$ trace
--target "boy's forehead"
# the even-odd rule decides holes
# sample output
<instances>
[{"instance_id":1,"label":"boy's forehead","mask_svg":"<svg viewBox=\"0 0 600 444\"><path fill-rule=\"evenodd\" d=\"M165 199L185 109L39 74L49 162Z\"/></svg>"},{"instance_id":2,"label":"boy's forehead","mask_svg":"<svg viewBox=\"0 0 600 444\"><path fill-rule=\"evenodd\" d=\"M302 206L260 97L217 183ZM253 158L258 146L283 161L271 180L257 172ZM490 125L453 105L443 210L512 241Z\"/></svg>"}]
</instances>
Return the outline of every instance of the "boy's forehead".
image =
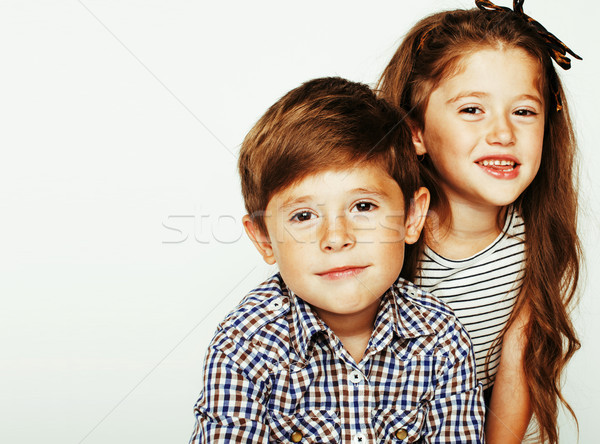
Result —
<instances>
[{"instance_id":1,"label":"boy's forehead","mask_svg":"<svg viewBox=\"0 0 600 444\"><path fill-rule=\"evenodd\" d=\"M350 197L361 195L370 195L384 199L402 199L402 193L399 186L386 170L377 164L362 162L347 168L341 168L329 169L305 175L277 192L271 198L268 204L275 203L278 208L283 209L303 202L323 200L333 197L337 198Z\"/></svg>"}]
</instances>

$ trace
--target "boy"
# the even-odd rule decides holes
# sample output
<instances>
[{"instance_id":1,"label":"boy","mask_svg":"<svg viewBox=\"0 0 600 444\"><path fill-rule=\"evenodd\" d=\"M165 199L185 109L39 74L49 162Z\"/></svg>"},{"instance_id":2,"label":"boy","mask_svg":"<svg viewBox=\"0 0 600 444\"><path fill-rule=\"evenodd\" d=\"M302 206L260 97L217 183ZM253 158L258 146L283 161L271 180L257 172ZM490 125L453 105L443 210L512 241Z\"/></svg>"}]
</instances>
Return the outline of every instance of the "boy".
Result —
<instances>
[{"instance_id":1,"label":"boy","mask_svg":"<svg viewBox=\"0 0 600 444\"><path fill-rule=\"evenodd\" d=\"M222 442L341 442L345 443L410 442L483 442L484 407L481 389L476 383L475 365L468 336L447 306L399 277L404 263L404 245L417 242L429 203L429 191L419 187L418 164L408 128L399 114L376 96L367 86L332 77L310 81L288 93L270 108L245 138L238 161L247 213L243 221L248 236L267 263L277 264L280 272L248 294L238 307L220 324L208 350L204 370L204 387L195 409L197 420L191 443Z\"/></svg>"}]
</instances>

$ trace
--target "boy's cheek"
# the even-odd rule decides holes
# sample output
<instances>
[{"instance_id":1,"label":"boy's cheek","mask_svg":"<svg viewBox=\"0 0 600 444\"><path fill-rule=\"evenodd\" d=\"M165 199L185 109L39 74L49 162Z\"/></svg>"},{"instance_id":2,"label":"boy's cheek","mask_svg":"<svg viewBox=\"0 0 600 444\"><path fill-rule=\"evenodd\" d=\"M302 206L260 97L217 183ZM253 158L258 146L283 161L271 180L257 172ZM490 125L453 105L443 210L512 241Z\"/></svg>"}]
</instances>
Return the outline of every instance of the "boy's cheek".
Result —
<instances>
[{"instance_id":1,"label":"boy's cheek","mask_svg":"<svg viewBox=\"0 0 600 444\"><path fill-rule=\"evenodd\" d=\"M299 227L292 224L281 224L275 232L274 239L278 244L285 245L289 247L300 247L317 243L319 239L317 230L315 228Z\"/></svg>"},{"instance_id":2,"label":"boy's cheek","mask_svg":"<svg viewBox=\"0 0 600 444\"><path fill-rule=\"evenodd\" d=\"M406 228L404 214L400 215L393 215L387 216L380 221L381 228L382 234L386 239L391 240L396 240L400 242L404 241Z\"/></svg>"}]
</instances>

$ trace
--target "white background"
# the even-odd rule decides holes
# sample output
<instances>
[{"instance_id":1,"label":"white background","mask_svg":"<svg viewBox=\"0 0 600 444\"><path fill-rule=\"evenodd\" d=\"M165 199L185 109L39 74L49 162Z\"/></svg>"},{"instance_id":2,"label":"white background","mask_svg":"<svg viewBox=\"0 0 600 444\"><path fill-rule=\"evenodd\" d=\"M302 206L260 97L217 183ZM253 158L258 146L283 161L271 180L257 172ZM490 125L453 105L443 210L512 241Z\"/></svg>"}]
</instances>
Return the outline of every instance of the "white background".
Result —
<instances>
[{"instance_id":1,"label":"white background","mask_svg":"<svg viewBox=\"0 0 600 444\"><path fill-rule=\"evenodd\" d=\"M421 16L438 10L473 6L466 0L359 2L201 2L189 0L53 1L0 0L0 443L186 443L193 428L193 406L200 390L202 357L218 321L255 285L271 274L242 233L240 220L243 212L236 169L236 155L244 135L269 105L288 90L313 77L337 75L373 85L404 34ZM600 139L598 117L600 67L597 32L598 2L527 0L525 10L585 58L563 73L581 149L581 227L588 267L579 307L573 315L584 346L568 366L564 392L579 417L581 443L597 442L599 338L600 321L599 230L600 202L598 180ZM575 423L560 414L561 443L576 443Z\"/></svg>"}]
</instances>

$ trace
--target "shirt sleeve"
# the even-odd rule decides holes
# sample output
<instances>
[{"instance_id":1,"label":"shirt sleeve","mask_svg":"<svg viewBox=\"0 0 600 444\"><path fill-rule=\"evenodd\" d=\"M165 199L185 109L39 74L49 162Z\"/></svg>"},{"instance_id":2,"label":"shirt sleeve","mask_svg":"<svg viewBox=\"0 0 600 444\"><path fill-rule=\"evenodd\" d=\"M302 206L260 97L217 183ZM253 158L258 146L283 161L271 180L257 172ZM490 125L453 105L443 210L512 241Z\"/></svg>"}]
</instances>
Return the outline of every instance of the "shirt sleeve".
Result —
<instances>
[{"instance_id":1,"label":"shirt sleeve","mask_svg":"<svg viewBox=\"0 0 600 444\"><path fill-rule=\"evenodd\" d=\"M425 442L430 443L484 443L484 430L485 408L482 385L477 383L475 361L470 340L465 330L457 322L452 328L442 346L446 357L442 359L437 374L437 383L427 416L424 430Z\"/></svg>"},{"instance_id":2,"label":"shirt sleeve","mask_svg":"<svg viewBox=\"0 0 600 444\"><path fill-rule=\"evenodd\" d=\"M265 382L260 380L256 371L251 371L254 367L251 363L249 352L230 344L230 349L224 350L210 347L205 360L203 388L194 410L197 421L189 444L212 443L267 443L269 438L268 427L265 419L266 415L267 388Z\"/></svg>"}]
</instances>

